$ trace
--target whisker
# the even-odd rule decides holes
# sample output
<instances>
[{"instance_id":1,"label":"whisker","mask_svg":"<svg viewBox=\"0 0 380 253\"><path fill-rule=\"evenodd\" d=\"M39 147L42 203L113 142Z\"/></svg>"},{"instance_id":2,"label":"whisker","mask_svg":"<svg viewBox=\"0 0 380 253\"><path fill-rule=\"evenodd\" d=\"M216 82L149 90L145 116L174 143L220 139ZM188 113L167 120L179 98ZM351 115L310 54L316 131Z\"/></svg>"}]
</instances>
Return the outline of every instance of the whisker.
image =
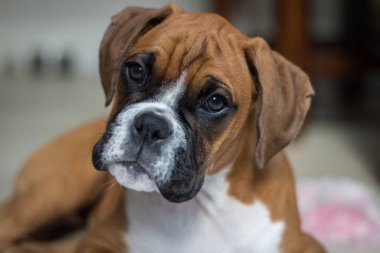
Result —
<instances>
[{"instance_id":1,"label":"whisker","mask_svg":"<svg viewBox=\"0 0 380 253\"><path fill-rule=\"evenodd\" d=\"M103 188L108 187L114 183L116 182L114 180L110 178L111 179L107 179L109 180L98 187Z\"/></svg>"},{"instance_id":2,"label":"whisker","mask_svg":"<svg viewBox=\"0 0 380 253\"><path fill-rule=\"evenodd\" d=\"M105 193L109 192L111 189L117 185L117 184L118 183L113 180L109 181L112 183L108 185L110 186L105 190Z\"/></svg>"}]
</instances>

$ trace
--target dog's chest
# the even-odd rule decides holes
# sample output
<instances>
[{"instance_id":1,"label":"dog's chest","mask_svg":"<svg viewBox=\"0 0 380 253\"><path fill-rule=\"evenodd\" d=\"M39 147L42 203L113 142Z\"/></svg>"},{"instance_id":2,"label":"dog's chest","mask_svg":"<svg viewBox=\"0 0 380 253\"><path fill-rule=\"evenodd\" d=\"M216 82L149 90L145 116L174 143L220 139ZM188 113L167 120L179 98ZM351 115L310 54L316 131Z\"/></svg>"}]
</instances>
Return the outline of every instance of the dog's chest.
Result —
<instances>
[{"instance_id":1,"label":"dog's chest","mask_svg":"<svg viewBox=\"0 0 380 253\"><path fill-rule=\"evenodd\" d=\"M264 204L258 201L251 205L245 205L227 194L227 184L223 175L208 177L203 188L193 200L179 204L170 203L162 198L159 193L147 193L131 191L127 192L127 203L128 231L125 237L130 253L166 253L170 252L193 253L231 253L235 252L248 253L275 253L280 252L279 248L284 227L284 223L280 221L273 222L270 217L270 213Z\"/></svg>"}]
</instances>

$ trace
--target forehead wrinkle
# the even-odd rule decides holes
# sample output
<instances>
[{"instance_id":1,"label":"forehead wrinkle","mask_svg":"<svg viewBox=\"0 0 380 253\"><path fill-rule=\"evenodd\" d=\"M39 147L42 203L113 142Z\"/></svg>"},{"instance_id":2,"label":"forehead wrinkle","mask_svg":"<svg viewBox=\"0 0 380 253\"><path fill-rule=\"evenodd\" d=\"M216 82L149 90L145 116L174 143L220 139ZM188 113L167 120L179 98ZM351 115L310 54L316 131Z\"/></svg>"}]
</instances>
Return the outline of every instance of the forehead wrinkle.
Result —
<instances>
[{"instance_id":1,"label":"forehead wrinkle","mask_svg":"<svg viewBox=\"0 0 380 253\"><path fill-rule=\"evenodd\" d=\"M212 34L207 33L203 38L199 38L197 44L196 53L191 54L187 55L187 61L186 66L188 70L188 76L191 81L197 75L199 71L205 69L205 66L209 65L213 66L218 65L217 63L222 61L219 60L221 56L219 53L215 53L215 47L219 47L218 43Z\"/></svg>"},{"instance_id":2,"label":"forehead wrinkle","mask_svg":"<svg viewBox=\"0 0 380 253\"><path fill-rule=\"evenodd\" d=\"M175 77L180 75L184 69L182 65L183 59L185 57L186 53L186 47L187 35L186 35L182 33L172 38L173 42L173 49L168 52L168 63L165 70L164 70L166 74L166 79L175 79ZM181 39L183 35L184 37L185 38Z\"/></svg>"},{"instance_id":3,"label":"forehead wrinkle","mask_svg":"<svg viewBox=\"0 0 380 253\"><path fill-rule=\"evenodd\" d=\"M210 58L208 57L206 58L197 58L193 64L188 67L188 72L187 70L188 75L188 79L191 80L197 80L197 78L196 78L199 73L200 72L205 69L205 66L210 63L209 62ZM191 83L192 88L196 90L200 88L202 87L196 87L204 84L202 83L195 83L194 81ZM199 64L194 64L197 62L199 62ZM205 74L204 76L206 76Z\"/></svg>"},{"instance_id":4,"label":"forehead wrinkle","mask_svg":"<svg viewBox=\"0 0 380 253\"><path fill-rule=\"evenodd\" d=\"M205 37L201 38L195 38L192 43L188 51L183 59L183 61L182 65L186 68L187 68L193 63L199 59L203 57L206 52L208 39L206 35Z\"/></svg>"},{"instance_id":5,"label":"forehead wrinkle","mask_svg":"<svg viewBox=\"0 0 380 253\"><path fill-rule=\"evenodd\" d=\"M165 71L167 79L173 79L173 77L177 75L178 71L180 73L186 69L199 60L206 61L208 56L207 51L207 44L208 40L207 38L207 34L203 34L206 36L192 36L192 41L189 32L185 32L178 35L177 39L182 36L186 37L186 39L179 39L178 43L174 43L173 49L168 55L168 62L169 62Z\"/></svg>"},{"instance_id":6,"label":"forehead wrinkle","mask_svg":"<svg viewBox=\"0 0 380 253\"><path fill-rule=\"evenodd\" d=\"M212 52L216 57L221 55L222 53L222 48L219 33L219 28L223 26L221 26L217 29L213 29L210 33L210 42L208 43L212 43L213 48Z\"/></svg>"}]
</instances>

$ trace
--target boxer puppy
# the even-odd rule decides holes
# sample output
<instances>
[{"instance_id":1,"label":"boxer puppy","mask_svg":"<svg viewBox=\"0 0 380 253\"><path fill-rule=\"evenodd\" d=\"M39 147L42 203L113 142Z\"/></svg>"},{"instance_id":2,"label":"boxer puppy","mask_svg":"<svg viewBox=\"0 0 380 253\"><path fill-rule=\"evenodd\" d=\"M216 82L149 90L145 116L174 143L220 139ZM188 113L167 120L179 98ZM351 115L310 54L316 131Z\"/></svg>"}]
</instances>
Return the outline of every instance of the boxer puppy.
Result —
<instances>
[{"instance_id":1,"label":"boxer puppy","mask_svg":"<svg viewBox=\"0 0 380 253\"><path fill-rule=\"evenodd\" d=\"M247 38L224 19L215 14L185 13L174 3L159 9L128 7L114 17L104 36L100 51L100 74L108 105L114 101L108 122L96 121L62 136L32 157L18 178L15 194L0 210L0 249L20 242L13 250L28 250L32 252L162 252L237 252L270 253L324 252L323 248L312 238L301 231L292 171L282 149L295 138L302 125L314 92L307 76L303 71L272 50L262 38ZM86 216L87 226L82 233L54 244L31 243L20 239L54 221L60 220L85 206L88 210ZM103 187L110 175L125 189L123 193L118 186L107 190ZM92 160L94 168L108 173L94 172L87 153L101 132L104 132L93 148Z\"/></svg>"}]
</instances>

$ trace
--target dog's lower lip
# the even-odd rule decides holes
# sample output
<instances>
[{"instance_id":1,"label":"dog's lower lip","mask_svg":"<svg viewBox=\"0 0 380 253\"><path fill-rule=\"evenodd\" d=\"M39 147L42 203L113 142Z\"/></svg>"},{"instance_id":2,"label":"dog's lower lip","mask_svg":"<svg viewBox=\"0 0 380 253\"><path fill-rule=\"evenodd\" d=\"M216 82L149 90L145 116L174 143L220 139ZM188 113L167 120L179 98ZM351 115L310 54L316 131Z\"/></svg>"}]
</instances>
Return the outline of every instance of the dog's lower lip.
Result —
<instances>
[{"instance_id":1,"label":"dog's lower lip","mask_svg":"<svg viewBox=\"0 0 380 253\"><path fill-rule=\"evenodd\" d=\"M127 169L133 169L135 171L140 173L145 174L151 179L152 179L151 177L144 167L139 164L138 161L119 161L114 163L114 164L118 164L121 165Z\"/></svg>"}]
</instances>

